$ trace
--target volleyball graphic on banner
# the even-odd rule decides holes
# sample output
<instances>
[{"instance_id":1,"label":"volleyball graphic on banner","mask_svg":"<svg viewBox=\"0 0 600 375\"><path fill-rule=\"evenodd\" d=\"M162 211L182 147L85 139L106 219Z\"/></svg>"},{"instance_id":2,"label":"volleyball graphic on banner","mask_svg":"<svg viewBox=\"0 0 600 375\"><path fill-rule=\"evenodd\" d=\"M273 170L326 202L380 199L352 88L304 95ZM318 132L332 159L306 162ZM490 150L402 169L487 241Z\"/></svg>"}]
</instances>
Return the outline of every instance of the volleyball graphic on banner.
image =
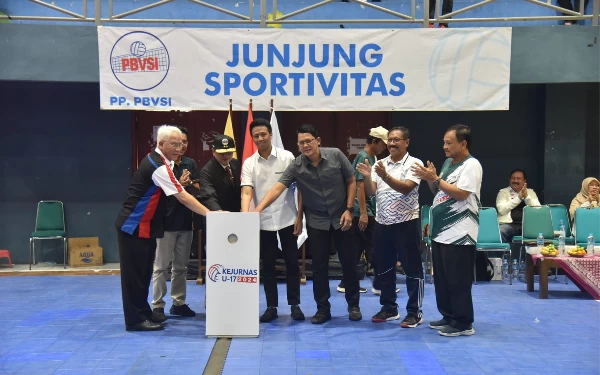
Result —
<instances>
[{"instance_id":1,"label":"volleyball graphic on banner","mask_svg":"<svg viewBox=\"0 0 600 375\"><path fill-rule=\"evenodd\" d=\"M510 60L510 42L500 30L494 30L487 38L482 38L477 30L448 30L447 34L441 38L433 50L429 64L429 79L432 90L442 104L453 110L476 107L480 110L499 109L505 102L507 107L502 109L508 109L508 90L501 90L509 80ZM482 96L488 100L482 101ZM498 74L505 71L507 74Z\"/></svg>"},{"instance_id":2,"label":"volleyball graphic on banner","mask_svg":"<svg viewBox=\"0 0 600 375\"><path fill-rule=\"evenodd\" d=\"M170 62L168 50L161 40L153 34L143 31L136 31L125 34L117 40L112 49L110 57L110 67L115 78L124 86L129 89L139 91L145 91L156 87L163 82L169 72Z\"/></svg>"},{"instance_id":3,"label":"volleyball graphic on banner","mask_svg":"<svg viewBox=\"0 0 600 375\"><path fill-rule=\"evenodd\" d=\"M139 41L136 41L131 44L130 50L131 54L137 57L141 57L145 54L146 50L146 47L144 43Z\"/></svg>"}]
</instances>

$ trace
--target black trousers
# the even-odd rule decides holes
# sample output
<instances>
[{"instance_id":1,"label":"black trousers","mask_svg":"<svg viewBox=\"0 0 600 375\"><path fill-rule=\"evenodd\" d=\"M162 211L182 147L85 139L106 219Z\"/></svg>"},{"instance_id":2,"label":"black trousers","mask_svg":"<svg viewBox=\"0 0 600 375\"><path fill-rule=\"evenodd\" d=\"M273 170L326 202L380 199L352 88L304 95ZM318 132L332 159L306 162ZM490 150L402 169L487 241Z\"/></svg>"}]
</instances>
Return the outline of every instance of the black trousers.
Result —
<instances>
[{"instance_id":1,"label":"black trousers","mask_svg":"<svg viewBox=\"0 0 600 375\"><path fill-rule=\"evenodd\" d=\"M329 257L329 244L333 241L337 250L343 273L343 279L345 286L345 296L349 307L359 307L359 282L357 272L357 260L354 230L343 231L340 229L336 230L332 227L328 230L320 230L307 226L308 242L308 247L312 257L313 279L313 294L319 310L330 310L331 305L329 304L330 292L328 275Z\"/></svg>"},{"instance_id":2,"label":"black trousers","mask_svg":"<svg viewBox=\"0 0 600 375\"><path fill-rule=\"evenodd\" d=\"M375 224L375 219L372 215L368 217L368 222L367 226L364 231L361 231L359 227L359 222L360 218L355 216L353 220L352 226L356 236L356 242L358 246L357 251L357 256L359 260L364 252L367 264L373 264L373 251L372 240L373 232Z\"/></svg>"},{"instance_id":3,"label":"black trousers","mask_svg":"<svg viewBox=\"0 0 600 375\"><path fill-rule=\"evenodd\" d=\"M353 226L355 234L355 239L357 246L356 252L357 256L357 262L359 262L362 255L364 252L367 265L373 267L375 276L377 273L376 257L374 253L373 240L373 235L375 224L375 217L369 215L367 226L363 232L359 228L359 217L353 217ZM380 289L376 276L373 277L373 288Z\"/></svg>"},{"instance_id":4,"label":"black trousers","mask_svg":"<svg viewBox=\"0 0 600 375\"><path fill-rule=\"evenodd\" d=\"M580 4L580 0L575 0L574 3L574 8L571 0L557 0L557 4L561 7L570 10L574 11L579 12ZM589 0L584 0L584 14L587 7L588 6ZM570 21L574 24L578 21L575 20Z\"/></svg>"},{"instance_id":5,"label":"black trousers","mask_svg":"<svg viewBox=\"0 0 600 375\"><path fill-rule=\"evenodd\" d=\"M142 238L131 236L117 228L120 260L120 271L123 307L125 322L127 326L138 324L151 317L152 311L148 302L149 287L151 282L157 243L155 238Z\"/></svg>"},{"instance_id":6,"label":"black trousers","mask_svg":"<svg viewBox=\"0 0 600 375\"><path fill-rule=\"evenodd\" d=\"M396 261L400 260L406 274L406 285L408 297L406 308L408 313L420 318L422 314L422 305L424 293L424 276L419 249L420 243L420 223L419 218L391 225L384 225L376 223L374 234L375 251L379 272L376 277L381 288L380 303L385 309L393 309L397 307L396 300Z\"/></svg>"},{"instance_id":7,"label":"black trousers","mask_svg":"<svg viewBox=\"0 0 600 375\"><path fill-rule=\"evenodd\" d=\"M268 307L278 307L278 296L276 274L276 262L278 249L277 234L279 234L284 260L286 265L287 299L289 305L296 305L300 304L300 273L298 261L298 256L297 237L293 235L294 226L292 225L277 231L260 231L260 247L262 263L262 274L265 293Z\"/></svg>"},{"instance_id":8,"label":"black trousers","mask_svg":"<svg viewBox=\"0 0 600 375\"><path fill-rule=\"evenodd\" d=\"M432 241L432 257L434 273L434 281L437 306L444 319L448 321L452 327L463 330L470 328L474 320L474 315L471 288L472 290L472 285L475 255L475 245L451 245L443 244Z\"/></svg>"},{"instance_id":9,"label":"black trousers","mask_svg":"<svg viewBox=\"0 0 600 375\"><path fill-rule=\"evenodd\" d=\"M453 0L441 0L442 2L440 15L444 15L452 12L453 8ZM429 18L431 19L435 18L435 10L436 0L429 0ZM441 23L439 24L443 24L445 23Z\"/></svg>"}]
</instances>

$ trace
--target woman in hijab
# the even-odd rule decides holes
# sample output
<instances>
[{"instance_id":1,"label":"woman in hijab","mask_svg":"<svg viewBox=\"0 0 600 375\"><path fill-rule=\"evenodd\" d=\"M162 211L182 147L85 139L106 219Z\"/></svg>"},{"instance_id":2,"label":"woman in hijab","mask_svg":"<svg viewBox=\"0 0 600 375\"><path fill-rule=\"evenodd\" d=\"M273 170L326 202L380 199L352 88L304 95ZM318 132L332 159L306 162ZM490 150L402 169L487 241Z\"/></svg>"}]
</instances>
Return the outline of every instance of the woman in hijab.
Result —
<instances>
[{"instance_id":1,"label":"woman in hijab","mask_svg":"<svg viewBox=\"0 0 600 375\"><path fill-rule=\"evenodd\" d=\"M576 208L594 208L600 206L600 181L593 177L589 177L584 179L582 183L582 187L580 193L578 193L572 201L570 207L570 212L572 221L574 218Z\"/></svg>"}]
</instances>

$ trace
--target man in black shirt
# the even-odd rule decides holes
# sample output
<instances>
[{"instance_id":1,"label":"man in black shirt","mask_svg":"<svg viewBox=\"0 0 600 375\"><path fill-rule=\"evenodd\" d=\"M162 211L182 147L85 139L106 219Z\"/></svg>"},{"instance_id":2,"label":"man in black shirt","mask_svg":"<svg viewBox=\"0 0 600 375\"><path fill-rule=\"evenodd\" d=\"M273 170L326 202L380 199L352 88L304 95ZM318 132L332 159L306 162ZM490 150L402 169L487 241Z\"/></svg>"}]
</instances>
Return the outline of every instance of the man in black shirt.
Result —
<instances>
[{"instance_id":1,"label":"man in black shirt","mask_svg":"<svg viewBox=\"0 0 600 375\"><path fill-rule=\"evenodd\" d=\"M200 175L200 202L212 211L216 211L220 210L232 212L240 212L241 208L241 166L239 161L233 158L233 153L235 150L235 143L233 139L226 135L217 135L214 139L212 150L213 156L202 169Z\"/></svg>"},{"instance_id":2,"label":"man in black shirt","mask_svg":"<svg viewBox=\"0 0 600 375\"><path fill-rule=\"evenodd\" d=\"M329 248L333 239L342 266L346 300L348 304L349 320L358 321L362 319L359 303L359 282L357 272L357 259L354 233L351 229L356 191L356 184L352 165L344 154L337 148L320 148L321 140L316 129L312 125L304 124L297 131L299 149L302 153L288 167L279 180L269 191L255 209L255 212L261 212L270 205L295 181L302 196L302 210L306 217L309 250L312 256L313 274L313 292L317 307L317 312L310 321L314 324L322 324L331 319L330 291L328 278Z\"/></svg>"},{"instance_id":3,"label":"man in black shirt","mask_svg":"<svg viewBox=\"0 0 600 375\"><path fill-rule=\"evenodd\" d=\"M167 197L167 209L164 226L165 232L163 238L157 239L157 246L153 277L153 299L152 304L154 321L162 322L166 320L164 311L165 303L164 299L167 290L168 263L172 261L171 288L171 296L173 303L170 309L170 314L193 318L196 314L186 303L186 285L187 265L189 261L191 244L193 238L192 225L193 213L174 197ZM179 127L182 133L182 149L173 166L173 173L175 177L186 190L194 195L199 187L198 183L192 182L199 179L199 173L194 159L184 156L188 146L188 130L184 127Z\"/></svg>"},{"instance_id":4,"label":"man in black shirt","mask_svg":"<svg viewBox=\"0 0 600 375\"><path fill-rule=\"evenodd\" d=\"M126 327L127 331L151 331L164 329L163 323L153 321L152 312L147 300L158 238L162 238L164 234L164 220L167 206L165 197L173 196L180 202L194 212L204 216L209 210L183 189L173 174L173 160L177 159L182 147L182 137L180 129L173 126L160 126L157 136L157 148L142 160L131 181L126 199L115 223L117 229L120 260L120 270L123 306Z\"/></svg>"}]
</instances>

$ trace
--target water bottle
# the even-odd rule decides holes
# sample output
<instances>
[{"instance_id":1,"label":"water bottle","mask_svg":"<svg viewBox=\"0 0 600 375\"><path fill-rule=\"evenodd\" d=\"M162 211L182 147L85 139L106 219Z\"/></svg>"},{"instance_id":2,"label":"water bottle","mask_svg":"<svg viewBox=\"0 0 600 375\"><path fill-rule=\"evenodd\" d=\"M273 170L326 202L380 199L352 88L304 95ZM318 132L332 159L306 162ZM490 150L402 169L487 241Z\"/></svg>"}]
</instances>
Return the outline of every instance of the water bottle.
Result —
<instances>
[{"instance_id":1,"label":"water bottle","mask_svg":"<svg viewBox=\"0 0 600 375\"><path fill-rule=\"evenodd\" d=\"M519 274L518 279L522 281L524 281L525 280L526 264L525 260L522 260L520 264L519 270Z\"/></svg>"},{"instance_id":2,"label":"water bottle","mask_svg":"<svg viewBox=\"0 0 600 375\"><path fill-rule=\"evenodd\" d=\"M560 227L558 243L558 248L560 256L565 254L565 245L566 229L563 220L561 220L560 223Z\"/></svg>"},{"instance_id":3,"label":"water bottle","mask_svg":"<svg viewBox=\"0 0 600 375\"><path fill-rule=\"evenodd\" d=\"M505 257L503 260L502 267L502 275L503 281L508 281L509 277L509 266L508 261Z\"/></svg>"},{"instance_id":4,"label":"water bottle","mask_svg":"<svg viewBox=\"0 0 600 375\"><path fill-rule=\"evenodd\" d=\"M563 220L561 220L560 223L560 234L566 237L566 228Z\"/></svg>"},{"instance_id":5,"label":"water bottle","mask_svg":"<svg viewBox=\"0 0 600 375\"><path fill-rule=\"evenodd\" d=\"M516 258L513 260L512 271L512 278L513 280L517 280L518 279L519 271L519 264Z\"/></svg>"},{"instance_id":6,"label":"water bottle","mask_svg":"<svg viewBox=\"0 0 600 375\"><path fill-rule=\"evenodd\" d=\"M595 242L594 237L592 233L590 233L587 239L587 255L594 255L594 248Z\"/></svg>"},{"instance_id":7,"label":"water bottle","mask_svg":"<svg viewBox=\"0 0 600 375\"><path fill-rule=\"evenodd\" d=\"M541 251L544 246L544 238L543 233L539 233L539 234L537 238L537 252L539 255Z\"/></svg>"}]
</instances>

